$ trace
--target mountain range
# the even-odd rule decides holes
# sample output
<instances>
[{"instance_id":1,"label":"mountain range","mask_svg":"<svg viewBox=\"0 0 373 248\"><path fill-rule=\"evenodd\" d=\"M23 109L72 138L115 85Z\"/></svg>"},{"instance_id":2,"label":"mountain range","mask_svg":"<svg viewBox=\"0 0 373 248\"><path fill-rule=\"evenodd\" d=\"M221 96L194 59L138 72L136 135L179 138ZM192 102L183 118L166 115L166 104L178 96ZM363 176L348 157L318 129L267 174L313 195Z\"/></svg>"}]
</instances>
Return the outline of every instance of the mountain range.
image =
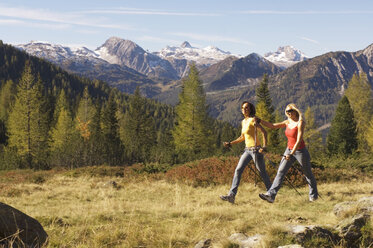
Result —
<instances>
[{"instance_id":1,"label":"mountain range","mask_svg":"<svg viewBox=\"0 0 373 248\"><path fill-rule=\"evenodd\" d=\"M356 52L331 52L311 59L298 50L290 46L280 47L277 52L268 53L263 56L253 53L243 57L223 51L215 47L197 48L193 47L187 42L183 42L180 47L167 47L158 52L150 53L131 41L112 36L101 46L94 51L83 47L77 48L40 42L34 42L16 46L33 55L38 56L50 61L73 73L105 81L125 92L132 93L136 87L140 86L142 92L146 97L158 99L167 103L176 104L182 78L186 76L191 63L195 63L200 72L200 76L203 81L212 116L236 124L240 118L239 104L244 98L255 102L255 89L265 73L269 76L269 85L275 109L283 109L285 105L291 102L297 103L303 110L310 105L316 114L319 125L330 122L337 102L354 73L366 73L371 84L373 73L373 45Z\"/></svg>"}]
</instances>

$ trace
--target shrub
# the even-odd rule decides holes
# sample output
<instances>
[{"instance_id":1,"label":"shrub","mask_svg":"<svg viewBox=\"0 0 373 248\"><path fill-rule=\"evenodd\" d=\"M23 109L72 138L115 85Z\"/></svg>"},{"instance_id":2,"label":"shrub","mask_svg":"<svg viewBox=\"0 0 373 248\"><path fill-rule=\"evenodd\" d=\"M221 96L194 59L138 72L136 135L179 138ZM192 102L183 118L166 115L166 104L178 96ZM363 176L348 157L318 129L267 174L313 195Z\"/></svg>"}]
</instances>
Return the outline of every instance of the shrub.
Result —
<instances>
[{"instance_id":1,"label":"shrub","mask_svg":"<svg viewBox=\"0 0 373 248\"><path fill-rule=\"evenodd\" d=\"M174 181L181 181L196 186L205 186L221 184L227 184L231 183L239 158L237 157L213 157L191 162L171 168L165 175L167 180ZM251 160L248 166L250 168L245 168L244 172L241 179L252 183L256 181L261 183L261 179L258 172L255 168L254 164ZM272 166L266 159L266 169L272 181L276 174L281 156L269 155L268 156L276 167ZM291 168L288 173L287 177L293 185L304 185L305 183L298 170ZM287 180L284 184L288 184Z\"/></svg>"}]
</instances>

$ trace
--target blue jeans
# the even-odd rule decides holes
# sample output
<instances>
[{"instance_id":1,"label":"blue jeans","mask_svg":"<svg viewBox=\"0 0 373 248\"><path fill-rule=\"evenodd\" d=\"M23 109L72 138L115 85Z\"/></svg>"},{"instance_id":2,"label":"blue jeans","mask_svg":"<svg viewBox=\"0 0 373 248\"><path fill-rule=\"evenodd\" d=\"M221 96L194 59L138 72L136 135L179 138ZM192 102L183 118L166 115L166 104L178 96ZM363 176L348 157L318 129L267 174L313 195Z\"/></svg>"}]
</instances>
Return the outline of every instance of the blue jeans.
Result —
<instances>
[{"instance_id":1,"label":"blue jeans","mask_svg":"<svg viewBox=\"0 0 373 248\"><path fill-rule=\"evenodd\" d=\"M304 148L297 150L291 158L287 160L283 157L280 163L278 171L276 176L271 187L267 192L274 200L281 186L287 172L292 165L296 160L300 163L303 172L306 178L307 182L309 186L309 196L315 199L319 198L318 197L318 192L315 178L311 170L310 156L308 151L305 146ZM291 153L291 149L287 148L284 153L284 156Z\"/></svg>"},{"instance_id":2,"label":"blue jeans","mask_svg":"<svg viewBox=\"0 0 373 248\"><path fill-rule=\"evenodd\" d=\"M231 188L229 192L229 195L234 195L234 197L237 193L238 187L239 186L242 174L245 168L252 159L254 159L253 160L258 171L265 185L267 190L270 188L271 184L269 177L266 171L263 154L248 148L245 148L244 152L241 157L237 165L233 179Z\"/></svg>"}]
</instances>

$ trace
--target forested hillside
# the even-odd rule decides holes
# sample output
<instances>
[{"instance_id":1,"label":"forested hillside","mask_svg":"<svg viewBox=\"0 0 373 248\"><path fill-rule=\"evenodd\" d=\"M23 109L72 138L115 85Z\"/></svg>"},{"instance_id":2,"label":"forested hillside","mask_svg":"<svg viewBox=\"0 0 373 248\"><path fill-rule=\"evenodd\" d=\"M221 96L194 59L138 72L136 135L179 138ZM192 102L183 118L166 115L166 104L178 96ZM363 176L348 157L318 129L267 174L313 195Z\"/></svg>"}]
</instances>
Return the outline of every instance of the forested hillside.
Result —
<instances>
[{"instance_id":1,"label":"forested hillside","mask_svg":"<svg viewBox=\"0 0 373 248\"><path fill-rule=\"evenodd\" d=\"M75 167L100 164L125 165L140 162L175 163L180 159L176 156L171 132L174 126L175 111L174 107L141 97L139 89L132 95L128 95L108 86L105 82L83 78L68 73L46 61L29 55L16 49L11 46L0 43L0 138L1 168L49 168L55 166L64 166ZM214 131L211 136L211 149L202 156L214 155L222 152L221 137L223 132L236 136L236 131L230 125L211 120L211 127Z\"/></svg>"}]
</instances>

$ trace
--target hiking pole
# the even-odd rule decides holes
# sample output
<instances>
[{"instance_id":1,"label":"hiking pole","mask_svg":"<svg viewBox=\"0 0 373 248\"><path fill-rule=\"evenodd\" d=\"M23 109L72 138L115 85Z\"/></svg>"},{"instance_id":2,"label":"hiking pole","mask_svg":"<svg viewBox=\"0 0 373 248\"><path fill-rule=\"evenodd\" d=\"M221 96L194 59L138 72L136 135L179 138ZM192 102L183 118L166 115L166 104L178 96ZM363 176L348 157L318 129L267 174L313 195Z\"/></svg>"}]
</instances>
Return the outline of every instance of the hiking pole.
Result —
<instances>
[{"instance_id":1,"label":"hiking pole","mask_svg":"<svg viewBox=\"0 0 373 248\"><path fill-rule=\"evenodd\" d=\"M305 176L303 172L298 166L294 165L292 165L296 168L297 172L298 170L304 180L306 181L309 186L311 186L309 182L308 182L306 177ZM322 199L323 199L321 195L320 195L318 191L318 196Z\"/></svg>"},{"instance_id":2,"label":"hiking pole","mask_svg":"<svg viewBox=\"0 0 373 248\"><path fill-rule=\"evenodd\" d=\"M295 187L287 177L287 176L284 177L285 179L293 189L297 192L299 196L303 196L301 194ZM264 156L270 163L275 169L276 167L276 166L268 157L265 153L262 153Z\"/></svg>"}]
</instances>

